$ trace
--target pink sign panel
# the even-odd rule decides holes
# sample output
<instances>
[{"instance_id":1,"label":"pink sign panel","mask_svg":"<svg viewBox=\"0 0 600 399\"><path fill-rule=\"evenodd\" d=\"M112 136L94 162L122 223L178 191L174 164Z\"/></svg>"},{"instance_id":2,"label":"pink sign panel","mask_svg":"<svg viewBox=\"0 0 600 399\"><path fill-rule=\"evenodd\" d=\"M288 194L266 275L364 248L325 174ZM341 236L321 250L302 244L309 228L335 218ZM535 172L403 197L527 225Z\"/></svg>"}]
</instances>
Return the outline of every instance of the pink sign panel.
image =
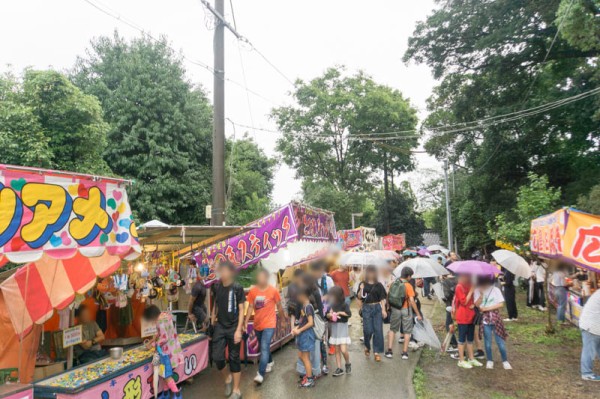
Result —
<instances>
[{"instance_id":1,"label":"pink sign panel","mask_svg":"<svg viewBox=\"0 0 600 399\"><path fill-rule=\"evenodd\" d=\"M8 393L5 395L0 390L0 398L3 399L32 399L34 398L33 393L33 388L29 388L29 389L22 390L12 393Z\"/></svg>"},{"instance_id":2,"label":"pink sign panel","mask_svg":"<svg viewBox=\"0 0 600 399\"><path fill-rule=\"evenodd\" d=\"M59 399L149 399L155 396L153 390L153 368L150 357L146 362L130 370L125 369L121 374L117 371L113 372L114 378L101 377L102 383L96 383L92 381L71 390L66 389L53 383L52 379L36 384L36 397L49 397L47 393L58 392L55 397ZM205 369L208 364L208 351L209 340L205 339L183 347L184 361L174 371L174 379L179 382L184 381ZM160 392L167 389L160 379L159 386ZM77 369L70 373L76 373L74 378L77 378Z\"/></svg>"}]
</instances>

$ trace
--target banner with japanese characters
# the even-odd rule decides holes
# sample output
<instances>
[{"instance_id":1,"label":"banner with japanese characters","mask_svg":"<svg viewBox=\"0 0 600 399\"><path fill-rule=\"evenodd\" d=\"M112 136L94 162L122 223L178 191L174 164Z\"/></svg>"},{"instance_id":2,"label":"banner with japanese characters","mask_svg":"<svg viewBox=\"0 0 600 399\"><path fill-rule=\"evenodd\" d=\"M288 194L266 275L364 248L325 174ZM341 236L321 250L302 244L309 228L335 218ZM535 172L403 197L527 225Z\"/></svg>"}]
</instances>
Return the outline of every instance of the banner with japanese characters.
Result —
<instances>
[{"instance_id":1,"label":"banner with japanese characters","mask_svg":"<svg viewBox=\"0 0 600 399\"><path fill-rule=\"evenodd\" d=\"M53 258L64 259L73 257L78 250L85 256L92 257L102 255L106 250L112 255L126 256L140 252L135 225L127 197L124 180L76 174L47 170L0 165L0 265L10 261L16 263L36 262L44 253Z\"/></svg>"},{"instance_id":2,"label":"banner with japanese characters","mask_svg":"<svg viewBox=\"0 0 600 399\"><path fill-rule=\"evenodd\" d=\"M560 258L570 263L595 271L600 272L600 216L593 215L581 212L574 209L562 209L549 215L543 216L532 221L531 226L530 246L533 253L550 258Z\"/></svg>"},{"instance_id":3,"label":"banner with japanese characters","mask_svg":"<svg viewBox=\"0 0 600 399\"><path fill-rule=\"evenodd\" d=\"M384 250L388 250L397 251L402 250L406 245L405 234L398 234L394 235L388 235L383 237L382 241Z\"/></svg>"},{"instance_id":4,"label":"banner with japanese characters","mask_svg":"<svg viewBox=\"0 0 600 399\"><path fill-rule=\"evenodd\" d=\"M279 250L282 246L298 237L293 210L291 204L285 206L266 216L252 223L256 228L213 245L194 255L198 264L208 264L211 272L205 280L206 285L216 280L215 266L224 261L231 262L240 268L245 268Z\"/></svg>"},{"instance_id":5,"label":"banner with japanese characters","mask_svg":"<svg viewBox=\"0 0 600 399\"><path fill-rule=\"evenodd\" d=\"M334 243L338 238L332 213L294 202L278 209L272 213L250 224L253 228L248 231L213 245L195 254L195 259L198 264L208 264L210 269L208 277L203 281L208 286L219 278L214 267L225 260L231 262L239 268L245 268L269 257L293 242L316 243Z\"/></svg>"},{"instance_id":6,"label":"banner with japanese characters","mask_svg":"<svg viewBox=\"0 0 600 399\"><path fill-rule=\"evenodd\" d=\"M359 227L358 229L346 230L342 230L338 232L338 236L343 242L343 250L347 250L355 248L361 245L363 241L363 232Z\"/></svg>"}]
</instances>

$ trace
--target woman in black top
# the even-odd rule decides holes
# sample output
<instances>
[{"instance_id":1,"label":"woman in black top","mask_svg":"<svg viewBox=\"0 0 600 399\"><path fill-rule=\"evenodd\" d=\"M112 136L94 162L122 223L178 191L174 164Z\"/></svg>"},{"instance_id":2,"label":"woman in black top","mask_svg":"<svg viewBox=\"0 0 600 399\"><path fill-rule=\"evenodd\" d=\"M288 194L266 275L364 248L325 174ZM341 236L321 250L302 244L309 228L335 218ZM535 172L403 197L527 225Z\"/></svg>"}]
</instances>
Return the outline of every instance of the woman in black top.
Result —
<instances>
[{"instance_id":1,"label":"woman in black top","mask_svg":"<svg viewBox=\"0 0 600 399\"><path fill-rule=\"evenodd\" d=\"M369 358L371 350L371 338L373 341L373 349L375 361L381 361L381 354L384 349L383 326L383 320L387 317L385 305L387 295L384 286L378 281L377 274L377 269L373 266L367 268L363 282L360 283L358 291L358 299L363 319L363 327L365 350L365 355Z\"/></svg>"}]
</instances>

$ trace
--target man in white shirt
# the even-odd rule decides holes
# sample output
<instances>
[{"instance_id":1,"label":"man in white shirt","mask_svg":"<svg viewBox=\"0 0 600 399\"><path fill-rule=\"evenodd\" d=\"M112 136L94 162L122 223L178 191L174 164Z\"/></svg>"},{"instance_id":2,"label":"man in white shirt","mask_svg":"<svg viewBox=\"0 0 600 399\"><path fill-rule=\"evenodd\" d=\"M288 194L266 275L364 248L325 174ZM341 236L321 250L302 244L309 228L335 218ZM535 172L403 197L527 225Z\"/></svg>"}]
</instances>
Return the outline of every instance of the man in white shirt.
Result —
<instances>
[{"instance_id":1,"label":"man in white shirt","mask_svg":"<svg viewBox=\"0 0 600 399\"><path fill-rule=\"evenodd\" d=\"M554 287L554 291L558 306L557 307L557 318L558 322L562 323L566 323L565 312L566 314L567 295L568 291L567 290L566 278L567 274L563 266L558 269L552 275L552 283Z\"/></svg>"},{"instance_id":2,"label":"man in white shirt","mask_svg":"<svg viewBox=\"0 0 600 399\"><path fill-rule=\"evenodd\" d=\"M533 281L533 302L532 307L540 310L541 311L546 311L545 304L545 293L544 288L546 277L546 269L543 264L535 260L531 265L531 270Z\"/></svg>"},{"instance_id":3,"label":"man in white shirt","mask_svg":"<svg viewBox=\"0 0 600 399\"><path fill-rule=\"evenodd\" d=\"M579 326L581 330L583 346L581 356L581 375L583 380L592 381L600 381L600 376L593 373L594 361L596 357L600 357L600 290L597 290L587 301L582 311L579 321Z\"/></svg>"}]
</instances>

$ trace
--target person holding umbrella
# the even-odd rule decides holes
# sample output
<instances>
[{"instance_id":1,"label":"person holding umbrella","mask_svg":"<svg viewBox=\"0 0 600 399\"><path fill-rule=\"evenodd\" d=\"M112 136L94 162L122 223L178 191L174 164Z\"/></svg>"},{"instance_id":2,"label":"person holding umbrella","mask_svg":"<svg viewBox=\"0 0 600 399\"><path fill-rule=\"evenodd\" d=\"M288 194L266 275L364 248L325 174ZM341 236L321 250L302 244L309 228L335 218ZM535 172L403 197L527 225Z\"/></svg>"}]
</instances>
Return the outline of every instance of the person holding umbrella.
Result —
<instances>
[{"instance_id":1,"label":"person holding umbrella","mask_svg":"<svg viewBox=\"0 0 600 399\"><path fill-rule=\"evenodd\" d=\"M459 359L458 366L462 368L469 369L483 366L483 364L476 360L474 356L473 344L475 333L475 326L474 322L475 316L475 310L474 295L475 287L471 283L471 275L461 274L458 278L458 283L455 291L455 295L453 307L453 311L454 317L458 325L458 351ZM467 350L468 360L465 360L465 346Z\"/></svg>"}]
</instances>

